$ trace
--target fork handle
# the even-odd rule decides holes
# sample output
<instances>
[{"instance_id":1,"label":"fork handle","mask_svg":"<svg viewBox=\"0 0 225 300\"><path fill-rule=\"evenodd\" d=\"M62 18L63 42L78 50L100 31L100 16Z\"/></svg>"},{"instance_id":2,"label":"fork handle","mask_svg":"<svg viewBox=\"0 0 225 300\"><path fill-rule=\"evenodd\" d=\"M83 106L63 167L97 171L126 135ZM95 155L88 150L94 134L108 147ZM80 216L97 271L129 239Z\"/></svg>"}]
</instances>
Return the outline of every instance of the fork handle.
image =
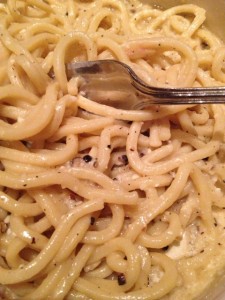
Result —
<instances>
[{"instance_id":1,"label":"fork handle","mask_svg":"<svg viewBox=\"0 0 225 300\"><path fill-rule=\"evenodd\" d=\"M201 88L201 90L197 88L187 88L181 89L173 88L175 89L169 88L170 89L164 88L156 88L152 87L150 92L141 86L136 83L138 82L132 82L132 84L138 91L140 95L142 95L140 102L135 105L135 108L139 109L143 108L152 104L176 105L187 104L225 104L225 87L218 87L216 91L215 88Z\"/></svg>"},{"instance_id":2,"label":"fork handle","mask_svg":"<svg viewBox=\"0 0 225 300\"><path fill-rule=\"evenodd\" d=\"M144 97L144 100L140 100L140 102L135 105L135 109L136 108L140 109L152 104L171 104L175 105L186 104L225 104L225 87L221 86L220 87L188 88L163 88L145 85L145 83L140 80L132 70L128 70L132 78L132 84L137 91Z\"/></svg>"}]
</instances>

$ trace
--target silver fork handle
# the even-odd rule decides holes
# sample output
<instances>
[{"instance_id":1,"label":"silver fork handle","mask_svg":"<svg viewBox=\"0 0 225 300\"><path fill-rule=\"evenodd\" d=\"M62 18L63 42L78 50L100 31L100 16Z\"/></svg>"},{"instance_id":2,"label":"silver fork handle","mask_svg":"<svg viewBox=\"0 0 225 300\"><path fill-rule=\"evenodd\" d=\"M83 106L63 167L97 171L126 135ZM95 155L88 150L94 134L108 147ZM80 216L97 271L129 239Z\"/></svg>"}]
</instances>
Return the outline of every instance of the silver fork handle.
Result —
<instances>
[{"instance_id":1,"label":"silver fork handle","mask_svg":"<svg viewBox=\"0 0 225 300\"><path fill-rule=\"evenodd\" d=\"M175 88L156 88L152 87L150 92L141 85L135 81L131 82L135 88L139 91L139 93L143 95L143 99L135 106L136 109L140 109L145 107L151 104L162 104L166 105L171 104L175 105L188 104L225 104L225 87L209 88L185 88L181 89Z\"/></svg>"}]
</instances>

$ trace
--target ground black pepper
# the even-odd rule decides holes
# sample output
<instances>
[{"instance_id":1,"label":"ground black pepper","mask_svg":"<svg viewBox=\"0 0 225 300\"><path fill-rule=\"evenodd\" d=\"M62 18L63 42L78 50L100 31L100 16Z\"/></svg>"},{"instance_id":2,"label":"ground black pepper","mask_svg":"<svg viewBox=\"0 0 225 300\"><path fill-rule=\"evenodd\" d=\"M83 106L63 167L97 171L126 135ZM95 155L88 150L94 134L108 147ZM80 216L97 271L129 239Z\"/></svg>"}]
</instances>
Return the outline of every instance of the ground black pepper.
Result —
<instances>
[{"instance_id":1,"label":"ground black pepper","mask_svg":"<svg viewBox=\"0 0 225 300\"><path fill-rule=\"evenodd\" d=\"M95 221L95 218L93 217L91 217L90 222L91 225L94 225Z\"/></svg>"},{"instance_id":2,"label":"ground black pepper","mask_svg":"<svg viewBox=\"0 0 225 300\"><path fill-rule=\"evenodd\" d=\"M123 285L126 284L126 279L124 274L122 273L118 275L118 283L119 285Z\"/></svg>"},{"instance_id":3,"label":"ground black pepper","mask_svg":"<svg viewBox=\"0 0 225 300\"><path fill-rule=\"evenodd\" d=\"M87 163L91 161L92 160L92 156L88 155L85 155L83 158L83 160Z\"/></svg>"}]
</instances>

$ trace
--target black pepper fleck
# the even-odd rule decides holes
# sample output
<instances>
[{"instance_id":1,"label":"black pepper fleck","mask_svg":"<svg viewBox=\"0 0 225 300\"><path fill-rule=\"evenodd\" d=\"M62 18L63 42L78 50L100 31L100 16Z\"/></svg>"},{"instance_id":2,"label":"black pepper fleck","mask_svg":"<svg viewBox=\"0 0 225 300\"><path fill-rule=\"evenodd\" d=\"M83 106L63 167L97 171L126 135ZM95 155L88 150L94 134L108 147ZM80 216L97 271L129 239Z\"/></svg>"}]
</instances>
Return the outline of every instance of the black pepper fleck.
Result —
<instances>
[{"instance_id":1,"label":"black pepper fleck","mask_svg":"<svg viewBox=\"0 0 225 300\"><path fill-rule=\"evenodd\" d=\"M118 285L122 285L126 284L126 279L124 274L122 273L118 275Z\"/></svg>"},{"instance_id":2,"label":"black pepper fleck","mask_svg":"<svg viewBox=\"0 0 225 300\"><path fill-rule=\"evenodd\" d=\"M214 217L214 226L217 227L218 225L217 221Z\"/></svg>"},{"instance_id":3,"label":"black pepper fleck","mask_svg":"<svg viewBox=\"0 0 225 300\"><path fill-rule=\"evenodd\" d=\"M83 160L87 163L91 161L92 160L92 156L88 155L85 155L83 158Z\"/></svg>"},{"instance_id":4,"label":"black pepper fleck","mask_svg":"<svg viewBox=\"0 0 225 300\"><path fill-rule=\"evenodd\" d=\"M121 156L121 159L126 166L128 163L128 159L127 154L126 156L125 154Z\"/></svg>"},{"instance_id":5,"label":"black pepper fleck","mask_svg":"<svg viewBox=\"0 0 225 300\"><path fill-rule=\"evenodd\" d=\"M96 218L92 217L90 219L90 224L93 225L94 225L95 221L95 219Z\"/></svg>"}]
</instances>

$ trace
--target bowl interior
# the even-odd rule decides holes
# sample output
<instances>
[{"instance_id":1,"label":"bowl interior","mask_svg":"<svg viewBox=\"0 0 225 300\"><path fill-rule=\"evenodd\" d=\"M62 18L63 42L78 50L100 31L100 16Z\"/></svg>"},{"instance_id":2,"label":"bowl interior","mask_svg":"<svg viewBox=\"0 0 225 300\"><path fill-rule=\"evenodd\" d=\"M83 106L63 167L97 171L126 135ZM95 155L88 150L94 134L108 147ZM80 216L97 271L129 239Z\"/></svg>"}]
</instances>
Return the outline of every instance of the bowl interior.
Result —
<instances>
[{"instance_id":1,"label":"bowl interior","mask_svg":"<svg viewBox=\"0 0 225 300\"><path fill-rule=\"evenodd\" d=\"M168 8L174 6L184 4L195 4L205 9L206 11L206 23L207 27L225 42L225 0L142 0L143 3L149 4L157 6L164 8Z\"/></svg>"}]
</instances>

